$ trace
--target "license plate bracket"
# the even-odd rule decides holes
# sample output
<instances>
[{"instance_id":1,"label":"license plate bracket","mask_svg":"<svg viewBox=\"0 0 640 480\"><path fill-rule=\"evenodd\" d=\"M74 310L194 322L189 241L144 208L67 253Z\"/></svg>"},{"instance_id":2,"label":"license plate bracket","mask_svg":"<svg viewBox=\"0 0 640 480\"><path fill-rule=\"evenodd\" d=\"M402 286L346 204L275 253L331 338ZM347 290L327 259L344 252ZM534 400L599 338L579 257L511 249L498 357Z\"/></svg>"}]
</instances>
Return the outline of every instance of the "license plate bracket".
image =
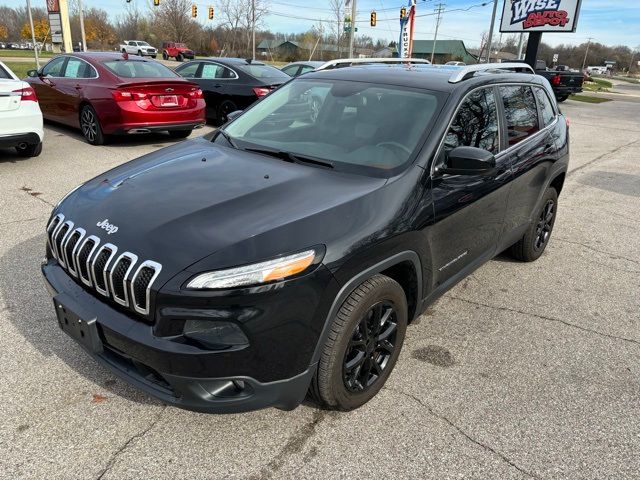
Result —
<instances>
[{"instance_id":1,"label":"license plate bracket","mask_svg":"<svg viewBox=\"0 0 640 480\"><path fill-rule=\"evenodd\" d=\"M91 353L95 354L103 352L103 346L98 333L97 324L97 317L87 319L75 312L75 308L59 296L56 296L53 300L59 327L68 335L83 347Z\"/></svg>"},{"instance_id":2,"label":"license plate bracket","mask_svg":"<svg viewBox=\"0 0 640 480\"><path fill-rule=\"evenodd\" d=\"M175 107L179 105L177 95L163 95L159 97L161 107Z\"/></svg>"}]
</instances>

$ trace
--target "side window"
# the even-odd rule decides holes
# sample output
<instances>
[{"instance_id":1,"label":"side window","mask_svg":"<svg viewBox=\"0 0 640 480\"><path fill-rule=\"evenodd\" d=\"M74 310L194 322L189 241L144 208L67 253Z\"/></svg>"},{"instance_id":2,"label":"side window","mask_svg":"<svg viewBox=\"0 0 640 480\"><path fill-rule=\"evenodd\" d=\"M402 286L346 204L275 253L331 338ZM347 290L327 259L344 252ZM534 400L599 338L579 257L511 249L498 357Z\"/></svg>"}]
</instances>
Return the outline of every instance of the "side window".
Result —
<instances>
[{"instance_id":1,"label":"side window","mask_svg":"<svg viewBox=\"0 0 640 480\"><path fill-rule=\"evenodd\" d=\"M302 66L300 69L299 75L301 75L305 73L307 73L314 70L314 67L310 66Z\"/></svg>"},{"instance_id":2,"label":"side window","mask_svg":"<svg viewBox=\"0 0 640 480\"><path fill-rule=\"evenodd\" d=\"M200 62L190 62L184 66L185 67L176 71L183 77L188 78L195 78L197 70L200 65Z\"/></svg>"},{"instance_id":3,"label":"side window","mask_svg":"<svg viewBox=\"0 0 640 480\"><path fill-rule=\"evenodd\" d=\"M62 68L65 61L67 57L59 57L49 62L44 68L42 72L43 76L60 77L62 72Z\"/></svg>"},{"instance_id":4,"label":"side window","mask_svg":"<svg viewBox=\"0 0 640 480\"><path fill-rule=\"evenodd\" d=\"M237 78L237 75L230 69L225 67L221 67L217 70L216 74L216 78L223 79L230 79Z\"/></svg>"},{"instance_id":5,"label":"side window","mask_svg":"<svg viewBox=\"0 0 640 480\"><path fill-rule=\"evenodd\" d=\"M12 79L12 78L6 70L1 66L0 67L0 79Z\"/></svg>"},{"instance_id":6,"label":"side window","mask_svg":"<svg viewBox=\"0 0 640 480\"><path fill-rule=\"evenodd\" d=\"M550 101L548 96L543 88L535 87L534 92L536 96L540 110L542 113L542 118L544 127L549 126L555 119L555 112Z\"/></svg>"},{"instance_id":7,"label":"side window","mask_svg":"<svg viewBox=\"0 0 640 480\"><path fill-rule=\"evenodd\" d=\"M293 65L282 69L283 72L291 76L295 76L297 71L299 67L298 65Z\"/></svg>"},{"instance_id":8,"label":"side window","mask_svg":"<svg viewBox=\"0 0 640 480\"><path fill-rule=\"evenodd\" d=\"M502 86L500 89L503 99L508 139L508 145L511 146L515 145L529 136L539 131L539 126L537 108L535 99L530 87L526 86Z\"/></svg>"},{"instance_id":9,"label":"side window","mask_svg":"<svg viewBox=\"0 0 640 480\"><path fill-rule=\"evenodd\" d=\"M445 138L444 151L447 152L459 146L470 146L484 149L496 154L499 150L499 129L495 96L493 88L484 88L471 93L463 102Z\"/></svg>"},{"instance_id":10,"label":"side window","mask_svg":"<svg viewBox=\"0 0 640 480\"><path fill-rule=\"evenodd\" d=\"M204 79L213 79L218 78L218 70L222 70L222 67L216 64L205 63L203 66L200 77Z\"/></svg>"},{"instance_id":11,"label":"side window","mask_svg":"<svg viewBox=\"0 0 640 480\"><path fill-rule=\"evenodd\" d=\"M92 78L96 77L95 71L93 69L89 64L81 60L76 58L70 57L67 63L64 74L64 78Z\"/></svg>"}]
</instances>

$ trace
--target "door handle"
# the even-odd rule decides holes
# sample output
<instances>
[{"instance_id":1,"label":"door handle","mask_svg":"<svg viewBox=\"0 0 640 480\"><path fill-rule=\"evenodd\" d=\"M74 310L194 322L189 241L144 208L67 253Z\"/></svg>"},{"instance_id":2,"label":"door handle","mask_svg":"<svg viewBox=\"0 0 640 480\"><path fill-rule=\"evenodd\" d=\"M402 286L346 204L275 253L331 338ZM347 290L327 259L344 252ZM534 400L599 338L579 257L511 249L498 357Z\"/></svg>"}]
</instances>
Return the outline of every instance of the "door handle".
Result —
<instances>
[{"instance_id":1,"label":"door handle","mask_svg":"<svg viewBox=\"0 0 640 480\"><path fill-rule=\"evenodd\" d=\"M75 87L75 89L79 90L83 88L83 86L79 84L76 84Z\"/></svg>"}]
</instances>

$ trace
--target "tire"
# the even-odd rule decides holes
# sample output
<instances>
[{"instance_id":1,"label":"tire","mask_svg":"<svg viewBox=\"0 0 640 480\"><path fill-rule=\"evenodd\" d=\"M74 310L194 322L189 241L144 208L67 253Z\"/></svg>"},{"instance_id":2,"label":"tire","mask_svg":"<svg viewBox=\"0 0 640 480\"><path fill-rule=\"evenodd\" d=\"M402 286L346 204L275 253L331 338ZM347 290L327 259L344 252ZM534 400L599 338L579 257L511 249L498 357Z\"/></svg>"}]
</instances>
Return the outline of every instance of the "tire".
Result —
<instances>
[{"instance_id":1,"label":"tire","mask_svg":"<svg viewBox=\"0 0 640 480\"><path fill-rule=\"evenodd\" d=\"M151 58L156 59L157 57L157 55L151 55Z\"/></svg>"},{"instance_id":2,"label":"tire","mask_svg":"<svg viewBox=\"0 0 640 480\"><path fill-rule=\"evenodd\" d=\"M229 100L224 100L218 107L216 111L216 119L218 126L224 125L228 120L228 114L239 109L237 107L233 102Z\"/></svg>"},{"instance_id":3,"label":"tire","mask_svg":"<svg viewBox=\"0 0 640 480\"><path fill-rule=\"evenodd\" d=\"M184 57L181 53L176 56L176 60L179 62L183 62L184 58Z\"/></svg>"},{"instance_id":4,"label":"tire","mask_svg":"<svg viewBox=\"0 0 640 480\"><path fill-rule=\"evenodd\" d=\"M98 116L92 106L88 105L84 105L81 110L80 115L80 125L83 135L89 144L94 145L104 145L106 138L102 130Z\"/></svg>"},{"instance_id":5,"label":"tire","mask_svg":"<svg viewBox=\"0 0 640 480\"><path fill-rule=\"evenodd\" d=\"M192 130L172 130L168 132L171 138L177 139L181 139L186 138L192 133Z\"/></svg>"},{"instance_id":6,"label":"tire","mask_svg":"<svg viewBox=\"0 0 640 480\"><path fill-rule=\"evenodd\" d=\"M162 55L163 60L168 60L169 57L168 56L166 52L163 52Z\"/></svg>"},{"instance_id":7,"label":"tire","mask_svg":"<svg viewBox=\"0 0 640 480\"><path fill-rule=\"evenodd\" d=\"M376 395L386 381L394 367L400 353L405 336L408 319L408 313L406 297L402 287L391 278L377 274L357 287L343 303L331 326L329 336L323 348L318 366L311 383L310 392L315 401L325 408L346 411L360 407ZM380 318L380 322L370 320Z\"/></svg>"},{"instance_id":8,"label":"tire","mask_svg":"<svg viewBox=\"0 0 640 480\"><path fill-rule=\"evenodd\" d=\"M30 144L23 148L15 147L18 155L22 157L36 157L40 155L42 151L43 143L39 142L38 144Z\"/></svg>"},{"instance_id":9,"label":"tire","mask_svg":"<svg viewBox=\"0 0 640 480\"><path fill-rule=\"evenodd\" d=\"M549 242L553 229L556 217L558 202L558 195L555 189L551 187L546 190L541 203L534 220L525 235L517 243L510 247L509 252L513 258L525 262L531 262L536 260L541 256Z\"/></svg>"},{"instance_id":10,"label":"tire","mask_svg":"<svg viewBox=\"0 0 640 480\"><path fill-rule=\"evenodd\" d=\"M569 98L569 95L564 95L556 97L558 103L561 103L565 101Z\"/></svg>"},{"instance_id":11,"label":"tire","mask_svg":"<svg viewBox=\"0 0 640 480\"><path fill-rule=\"evenodd\" d=\"M141 50L140 49L137 53L138 56L142 57L143 55Z\"/></svg>"},{"instance_id":12,"label":"tire","mask_svg":"<svg viewBox=\"0 0 640 480\"><path fill-rule=\"evenodd\" d=\"M126 49L122 49L122 53L125 54L126 53Z\"/></svg>"}]
</instances>

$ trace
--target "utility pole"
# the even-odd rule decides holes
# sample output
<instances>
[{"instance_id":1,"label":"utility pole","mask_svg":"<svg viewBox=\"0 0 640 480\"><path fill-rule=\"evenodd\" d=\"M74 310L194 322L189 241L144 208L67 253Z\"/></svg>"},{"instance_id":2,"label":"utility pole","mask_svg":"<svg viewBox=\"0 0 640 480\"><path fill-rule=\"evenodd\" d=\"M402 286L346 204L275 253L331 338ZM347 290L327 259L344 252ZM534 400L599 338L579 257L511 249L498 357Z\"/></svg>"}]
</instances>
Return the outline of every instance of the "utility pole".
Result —
<instances>
[{"instance_id":1,"label":"utility pole","mask_svg":"<svg viewBox=\"0 0 640 480\"><path fill-rule=\"evenodd\" d=\"M256 24L255 13L255 0L252 0L252 59L255 60L256 56L256 47L255 43L256 39L255 30Z\"/></svg>"},{"instance_id":2,"label":"utility pole","mask_svg":"<svg viewBox=\"0 0 640 480\"><path fill-rule=\"evenodd\" d=\"M586 65L588 53L589 51L591 41L595 38L592 37L589 37L583 62L582 66L582 70L584 70Z\"/></svg>"},{"instance_id":3,"label":"utility pole","mask_svg":"<svg viewBox=\"0 0 640 480\"><path fill-rule=\"evenodd\" d=\"M494 0L494 3L492 17L490 27L489 36L487 44L487 63L490 63L491 55L492 44L492 40L494 29L496 17L497 10L498 0Z\"/></svg>"},{"instance_id":4,"label":"utility pole","mask_svg":"<svg viewBox=\"0 0 640 480\"><path fill-rule=\"evenodd\" d=\"M80 23L81 36L82 44L82 51L85 52L87 51L86 43L86 39L84 23L84 16L83 9L82 0L78 0L79 17Z\"/></svg>"},{"instance_id":5,"label":"utility pole","mask_svg":"<svg viewBox=\"0 0 640 480\"><path fill-rule=\"evenodd\" d=\"M27 7L30 26L31 30L34 52L36 63L37 68L39 71L40 66L38 50L36 40L34 27L31 9L31 4L30 0L27 0Z\"/></svg>"},{"instance_id":6,"label":"utility pole","mask_svg":"<svg viewBox=\"0 0 640 480\"><path fill-rule=\"evenodd\" d=\"M356 24L356 0L351 0L352 13L351 14L351 24L349 42L349 58L354 58L354 40Z\"/></svg>"},{"instance_id":7,"label":"utility pole","mask_svg":"<svg viewBox=\"0 0 640 480\"><path fill-rule=\"evenodd\" d=\"M524 33L520 33L519 38L518 49L517 58L519 61L522 57L522 53L524 44Z\"/></svg>"},{"instance_id":8,"label":"utility pole","mask_svg":"<svg viewBox=\"0 0 640 480\"><path fill-rule=\"evenodd\" d=\"M430 62L433 64L434 60L436 45L439 26L441 21L441 17L444 10L445 4L440 3L436 6L435 13L437 14L436 25L435 31Z\"/></svg>"}]
</instances>

